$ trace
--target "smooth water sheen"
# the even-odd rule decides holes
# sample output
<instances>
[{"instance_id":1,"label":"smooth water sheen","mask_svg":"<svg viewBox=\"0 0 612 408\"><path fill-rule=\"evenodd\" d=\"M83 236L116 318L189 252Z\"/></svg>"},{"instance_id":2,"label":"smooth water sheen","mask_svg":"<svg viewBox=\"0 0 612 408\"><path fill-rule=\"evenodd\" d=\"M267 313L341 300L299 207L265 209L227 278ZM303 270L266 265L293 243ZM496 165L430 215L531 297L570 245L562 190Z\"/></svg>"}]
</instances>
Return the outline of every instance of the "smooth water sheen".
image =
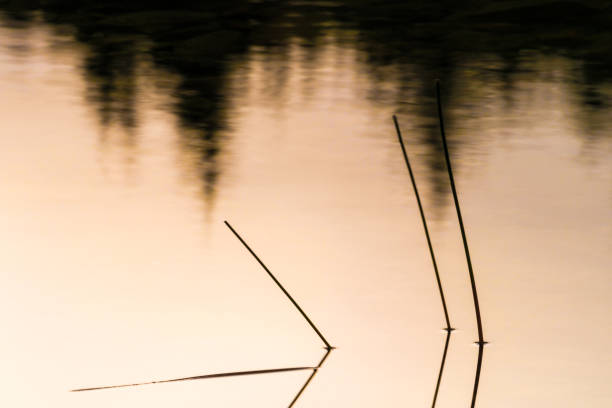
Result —
<instances>
[{"instance_id":1,"label":"smooth water sheen","mask_svg":"<svg viewBox=\"0 0 612 408\"><path fill-rule=\"evenodd\" d=\"M470 402L477 353L474 311L464 254L439 142L433 84L437 72L425 72L415 59L378 66L369 61L356 31L328 26L314 45L293 37L282 47L250 46L247 52L229 62L219 104L219 122L213 139L201 139L176 115L178 78L152 63L145 52L135 55L133 82L119 80L109 93L127 93L128 106L103 105L93 89L96 79L83 74L92 51L68 33L39 21L28 25L3 16L0 31L0 321L3 327L0 339L0 405L14 407L286 407L309 374L300 372L195 381L73 394L69 389L225 372L314 365L321 358L323 343L222 222L228 219L296 299L336 349L295 406L318 407L430 406L444 342L444 318L416 203L393 128L392 115L397 113L423 198L453 325L458 328L452 338L437 407L467 406ZM451 81L441 75L448 138L473 261L487 341L477 407L600 407L611 406L610 371L612 224L612 85L597 86L597 102L584 101L592 86L582 80L579 60L534 51L520 54L510 70L495 55L457 56Z\"/></svg>"}]
</instances>

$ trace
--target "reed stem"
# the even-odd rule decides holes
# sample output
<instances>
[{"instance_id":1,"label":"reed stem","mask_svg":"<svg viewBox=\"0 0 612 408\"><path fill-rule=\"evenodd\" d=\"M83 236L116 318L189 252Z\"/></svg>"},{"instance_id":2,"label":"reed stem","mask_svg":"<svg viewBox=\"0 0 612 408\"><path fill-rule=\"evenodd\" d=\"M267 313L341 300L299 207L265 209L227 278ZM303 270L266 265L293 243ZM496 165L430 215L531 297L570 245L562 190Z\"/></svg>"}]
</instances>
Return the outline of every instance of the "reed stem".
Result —
<instances>
[{"instance_id":1,"label":"reed stem","mask_svg":"<svg viewBox=\"0 0 612 408\"><path fill-rule=\"evenodd\" d=\"M155 384L176 382L216 378L227 377L251 375L255 375L285 372L307 370L315 370L319 367L292 367L290 368L283 368L234 372L211 374L165 380L161 380L138 383L127 384L97 387L85 388L71 390L71 392L78 392L99 390L115 388L120 388L137 386Z\"/></svg>"},{"instance_id":2,"label":"reed stem","mask_svg":"<svg viewBox=\"0 0 612 408\"><path fill-rule=\"evenodd\" d=\"M416 198L428 246L438 287L446 323L446 329L452 329L449 317L447 306L436 260L426 220L420 196L409 160L397 118L394 114L393 119L406 166L408 170L411 181Z\"/></svg>"},{"instance_id":3,"label":"reed stem","mask_svg":"<svg viewBox=\"0 0 612 408\"><path fill-rule=\"evenodd\" d=\"M436 403L447 354L451 333L454 329L451 325L449 315L442 285L428 228L422 204L414 176L407 153L397 118L394 114L393 119L396 131L403 155L404 159L411 181L416 198L428 246L437 283L446 323L445 330L447 333L444 350L434 393L432 404L432 408L435 408Z\"/></svg>"},{"instance_id":4,"label":"reed stem","mask_svg":"<svg viewBox=\"0 0 612 408\"><path fill-rule=\"evenodd\" d=\"M432 408L434 408L436 404L440 385L443 372L445 365L448 350L452 329L448 329L447 332L444 349L443 353L440 367L437 381L432 403Z\"/></svg>"},{"instance_id":5,"label":"reed stem","mask_svg":"<svg viewBox=\"0 0 612 408\"><path fill-rule=\"evenodd\" d=\"M325 353L324 355L318 364L314 369L312 373L298 392L288 407L288 408L292 408L294 404L295 404L314 377L319 369L325 361L333 349L334 348L327 348Z\"/></svg>"},{"instance_id":6,"label":"reed stem","mask_svg":"<svg viewBox=\"0 0 612 408\"><path fill-rule=\"evenodd\" d=\"M478 343L479 348L475 377L473 392L471 404L471 408L475 408L476 399L478 390L482 364L483 356L484 346L487 342L482 342Z\"/></svg>"},{"instance_id":7,"label":"reed stem","mask_svg":"<svg viewBox=\"0 0 612 408\"><path fill-rule=\"evenodd\" d=\"M478 339L479 351L474 386L471 407L474 408L477 394L481 369L483 353L483 346L487 343L484 339L481 316L475 280L467 239L457 194L450 158L445 132L440 91L440 81L436 80L436 93L439 121L442 141L452 193L457 215L463 243L467 263L471 286L475 311L478 333Z\"/></svg>"},{"instance_id":8,"label":"reed stem","mask_svg":"<svg viewBox=\"0 0 612 408\"><path fill-rule=\"evenodd\" d=\"M440 93L440 82L436 80L436 91L438 111L441 135L447 168L453 197L464 247L471 285L477 323L478 333L478 337L480 342L484 341L481 317L477 291L471 259L464 225L462 217L451 164L450 157L445 134Z\"/></svg>"},{"instance_id":9,"label":"reed stem","mask_svg":"<svg viewBox=\"0 0 612 408\"><path fill-rule=\"evenodd\" d=\"M261 260L257 255L243 239L237 232L227 221L223 221L226 225L263 268L282 291L292 303L305 319L320 338L323 342L328 350L333 348L328 342L323 335L294 299L282 285Z\"/></svg>"}]
</instances>

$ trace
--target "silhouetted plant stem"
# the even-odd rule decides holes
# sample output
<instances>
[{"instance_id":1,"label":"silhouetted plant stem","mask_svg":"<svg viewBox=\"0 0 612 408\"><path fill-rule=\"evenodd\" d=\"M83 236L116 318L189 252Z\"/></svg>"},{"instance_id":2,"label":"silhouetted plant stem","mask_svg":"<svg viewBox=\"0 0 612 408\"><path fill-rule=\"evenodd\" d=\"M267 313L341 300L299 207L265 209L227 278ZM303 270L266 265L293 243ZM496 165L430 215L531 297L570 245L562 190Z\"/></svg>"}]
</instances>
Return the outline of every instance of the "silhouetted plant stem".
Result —
<instances>
[{"instance_id":1,"label":"silhouetted plant stem","mask_svg":"<svg viewBox=\"0 0 612 408\"><path fill-rule=\"evenodd\" d=\"M487 342L483 341L477 343L479 348L478 355L475 378L473 393L472 397L471 408L474 408L476 400L479 383L480 374L481 372L482 362L483 356L484 346Z\"/></svg>"},{"instance_id":2,"label":"silhouetted plant stem","mask_svg":"<svg viewBox=\"0 0 612 408\"><path fill-rule=\"evenodd\" d=\"M438 377L434 394L432 404L432 408L434 408L436 404L439 389L444 368L447 354L450 340L451 334L454 329L446 329L447 334L446 337L444 349L443 353L440 367Z\"/></svg>"},{"instance_id":3,"label":"silhouetted plant stem","mask_svg":"<svg viewBox=\"0 0 612 408\"><path fill-rule=\"evenodd\" d=\"M128 384L107 386L76 389L70 391L75 392L101 390L105 389L131 387L136 386L155 384L175 382L197 380L215 378L239 376L265 374L285 372L305 370L315 370L319 367L294 367L290 368L269 369L236 372L220 373L174 379L162 380Z\"/></svg>"},{"instance_id":4,"label":"silhouetted plant stem","mask_svg":"<svg viewBox=\"0 0 612 408\"><path fill-rule=\"evenodd\" d=\"M446 329L452 329L450 321L447 307L435 256L429 232L422 204L414 176L408 157L399 125L396 116L393 114L393 119L406 166L408 170L417 202L429 250L438 287L446 323Z\"/></svg>"},{"instance_id":5,"label":"silhouetted plant stem","mask_svg":"<svg viewBox=\"0 0 612 408\"><path fill-rule=\"evenodd\" d=\"M477 323L479 352L471 407L473 408L475 405L482 362L483 346L487 343L484 339L481 316L474 274L469 251L465 230L461 213L451 165L450 157L445 134L441 100L440 91L440 83L438 79L436 82L436 92L438 112L442 142L449 176L452 193L457 214L464 247L471 285Z\"/></svg>"},{"instance_id":6,"label":"silhouetted plant stem","mask_svg":"<svg viewBox=\"0 0 612 408\"><path fill-rule=\"evenodd\" d=\"M311 320L288 292L276 278L262 261L231 225L226 221L224 221L225 224L258 262L267 273L293 304L321 339L325 345L325 353L317 366L313 368L313 372L309 377L293 399L289 406L291 408L295 404L316 374L319 368L320 368L334 348L328 342Z\"/></svg>"},{"instance_id":7,"label":"silhouetted plant stem","mask_svg":"<svg viewBox=\"0 0 612 408\"><path fill-rule=\"evenodd\" d=\"M97 387L83 388L71 390L71 392L78 392L137 386L153 384L176 382L225 377L266 374L284 372L304 370L312 370L313 372L294 398L289 407L292 407L306 388L320 367L334 348L327 341L305 313L293 298L286 290L249 246L227 221L224 222L227 226L254 257L294 305L318 335L325 344L325 354L316 367L296 367L258 370L221 373L165 380L161 380L138 383Z\"/></svg>"},{"instance_id":8,"label":"silhouetted plant stem","mask_svg":"<svg viewBox=\"0 0 612 408\"><path fill-rule=\"evenodd\" d=\"M277 285L283 292L305 319L320 338L323 342L328 350L333 348L328 342L319 330L298 304L288 292L276 278L267 267L250 247L227 221L223 221L226 225L251 254L268 274Z\"/></svg>"},{"instance_id":9,"label":"silhouetted plant stem","mask_svg":"<svg viewBox=\"0 0 612 408\"><path fill-rule=\"evenodd\" d=\"M288 407L288 408L292 408L294 404L295 404L316 374L318 370L323 364L333 349L334 348L326 348L326 351L324 355L318 364L314 369L312 373L298 392Z\"/></svg>"},{"instance_id":10,"label":"silhouetted plant stem","mask_svg":"<svg viewBox=\"0 0 612 408\"><path fill-rule=\"evenodd\" d=\"M410 164L397 118L394 114L393 119L396 131L403 155L406 166L409 174L417 202L426 238L435 275L438 287L446 324L445 330L447 333L446 340L439 372L433 397L432 408L435 407L447 354L451 333L454 329L451 325L442 285L428 228L425 215L413 172Z\"/></svg>"}]
</instances>

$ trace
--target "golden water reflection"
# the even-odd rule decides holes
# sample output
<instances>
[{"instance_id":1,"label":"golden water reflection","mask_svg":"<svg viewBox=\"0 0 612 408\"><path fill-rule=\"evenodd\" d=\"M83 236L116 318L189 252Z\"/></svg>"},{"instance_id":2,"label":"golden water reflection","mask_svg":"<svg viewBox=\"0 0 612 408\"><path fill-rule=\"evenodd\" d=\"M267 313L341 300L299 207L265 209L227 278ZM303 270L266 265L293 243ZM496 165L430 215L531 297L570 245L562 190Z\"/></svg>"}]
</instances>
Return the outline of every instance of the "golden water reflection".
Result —
<instances>
[{"instance_id":1,"label":"golden water reflection","mask_svg":"<svg viewBox=\"0 0 612 408\"><path fill-rule=\"evenodd\" d=\"M610 85L594 86L582 82L580 61L528 51L514 59L510 70L494 55L456 61L453 74L430 72L418 60L385 65L371 64L355 32L330 27L314 46L297 38L279 46L255 45L230 61L214 92L224 96L204 108L206 115L198 117L195 101L207 98L200 77L197 87L155 65L145 52L117 56L117 61L90 61L104 56L43 22L22 26L1 24L0 77L2 124L0 175L1 306L4 404L14 406L87 407L182 406L286 406L309 374L300 372L75 394L66 391L77 387L222 372L311 365L322 355L317 337L221 223L225 218L238 228L334 345L339 347L301 398L300 406L430 405L444 339L442 313L415 202L395 137L391 114L399 116L424 199L452 319L458 330L452 339L437 407L450 407L469 403L477 348L470 289L458 229L454 219L435 123L433 77L441 76L445 90L447 129L472 252L488 341L478 401L478 406L607 406L612 400L609 389L610 275L612 148L608 105L612 92ZM111 70L96 79L87 66Z\"/></svg>"}]
</instances>

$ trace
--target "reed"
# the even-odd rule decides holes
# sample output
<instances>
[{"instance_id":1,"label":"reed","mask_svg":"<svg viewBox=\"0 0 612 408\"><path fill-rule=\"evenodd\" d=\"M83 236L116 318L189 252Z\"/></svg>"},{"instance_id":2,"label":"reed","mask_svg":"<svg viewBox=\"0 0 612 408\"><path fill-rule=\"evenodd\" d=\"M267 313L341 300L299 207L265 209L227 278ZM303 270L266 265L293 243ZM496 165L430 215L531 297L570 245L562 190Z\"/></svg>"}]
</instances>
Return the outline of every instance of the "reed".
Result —
<instances>
[{"instance_id":1,"label":"reed","mask_svg":"<svg viewBox=\"0 0 612 408\"><path fill-rule=\"evenodd\" d=\"M452 331L455 330L451 325L447 306L438 268L427 224L425 215L416 182L404 143L397 117L393 114L393 119L398 139L403 155L404 160L409 174L421 217L422 224L425 234L439 292L444 314L446 325L445 330L447 334L441 363L432 402L432 408L435 407L439 390Z\"/></svg>"},{"instance_id":2,"label":"reed","mask_svg":"<svg viewBox=\"0 0 612 408\"><path fill-rule=\"evenodd\" d=\"M308 378L289 405L288 408L292 408L309 384L318 371L318 370L323 364L333 349L331 348L326 348L326 351L322 358L316 367L314 368L312 373Z\"/></svg>"},{"instance_id":3,"label":"reed","mask_svg":"<svg viewBox=\"0 0 612 408\"><path fill-rule=\"evenodd\" d=\"M292 408L308 386L329 355L335 347L331 346L320 331L291 295L289 293L272 273L259 257L238 233L229 223L228 221L223 221L226 225L257 261L297 309L323 342L325 346L326 351L319 363L313 369L312 373L305 382L291 402L288 408Z\"/></svg>"},{"instance_id":4,"label":"reed","mask_svg":"<svg viewBox=\"0 0 612 408\"><path fill-rule=\"evenodd\" d=\"M451 334L454 329L445 329L446 333L445 345L444 347L438 376L432 402L432 408L434 408L436 404L439 390L442 376L445 365L448 350L451 336Z\"/></svg>"},{"instance_id":5,"label":"reed","mask_svg":"<svg viewBox=\"0 0 612 408\"><path fill-rule=\"evenodd\" d=\"M297 401L325 361L331 352L335 348L329 344L323 335L308 316L257 255L237 232L227 221L223 221L226 225L258 262L303 316L325 345L325 354L316 366L312 367L294 367L258 370L218 373L172 379L151 381L138 383L82 388L70 390L73 392L79 392L130 387L155 384L198 380L215 378L266 374L297 371L312 370L312 373L293 399L289 406L291 408Z\"/></svg>"},{"instance_id":6,"label":"reed","mask_svg":"<svg viewBox=\"0 0 612 408\"><path fill-rule=\"evenodd\" d=\"M197 376L173 379L152 381L146 382L116 385L96 387L75 389L70 392L76 392L91 391L107 389L130 387L155 384L188 381L226 377L267 374L285 372L308 370L315 370L319 367L291 367L289 368L284 368L270 369L246 371L232 372L209 374Z\"/></svg>"},{"instance_id":7,"label":"reed","mask_svg":"<svg viewBox=\"0 0 612 408\"><path fill-rule=\"evenodd\" d=\"M257 261L281 290L297 309L323 342L325 344L325 348L329 350L334 348L328 342L320 331L299 305L289 293L261 260L258 256L243 239L234 228L230 225L228 221L223 221L226 225L238 239Z\"/></svg>"},{"instance_id":8,"label":"reed","mask_svg":"<svg viewBox=\"0 0 612 408\"><path fill-rule=\"evenodd\" d=\"M475 280L467 239L464 225L462 217L455 184L445 132L440 91L440 81L436 79L436 94L439 122L442 142L454 203L456 210L466 258L470 280L476 318L478 334L478 340L476 343L479 347L479 351L471 405L474 408L477 395L483 355L483 346L488 343L484 339L481 316Z\"/></svg>"}]
</instances>

